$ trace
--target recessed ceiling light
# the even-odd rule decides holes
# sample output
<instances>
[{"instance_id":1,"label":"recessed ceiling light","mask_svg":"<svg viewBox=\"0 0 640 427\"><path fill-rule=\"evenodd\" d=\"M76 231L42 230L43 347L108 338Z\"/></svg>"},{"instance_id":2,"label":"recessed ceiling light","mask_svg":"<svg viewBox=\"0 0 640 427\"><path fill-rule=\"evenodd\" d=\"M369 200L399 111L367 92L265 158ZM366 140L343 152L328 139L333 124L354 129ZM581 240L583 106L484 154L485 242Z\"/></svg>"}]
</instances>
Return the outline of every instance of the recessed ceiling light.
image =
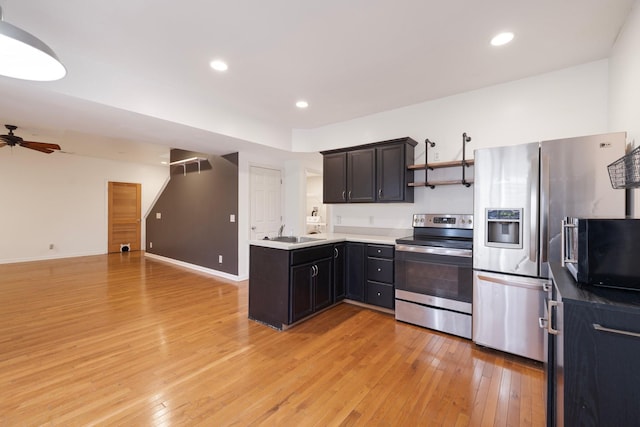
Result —
<instances>
[{"instance_id":1,"label":"recessed ceiling light","mask_svg":"<svg viewBox=\"0 0 640 427\"><path fill-rule=\"evenodd\" d=\"M309 105L307 101L301 100L296 102L296 107L301 108L299 109L304 109L308 107Z\"/></svg>"},{"instance_id":2,"label":"recessed ceiling light","mask_svg":"<svg viewBox=\"0 0 640 427\"><path fill-rule=\"evenodd\" d=\"M220 60L214 60L210 62L211 69L212 68L217 71L226 71L228 68L228 66L224 61Z\"/></svg>"},{"instance_id":3,"label":"recessed ceiling light","mask_svg":"<svg viewBox=\"0 0 640 427\"><path fill-rule=\"evenodd\" d=\"M499 46L504 45L508 43L513 40L514 36L515 35L511 32L504 32L497 35L492 38L491 43L494 46Z\"/></svg>"},{"instance_id":4,"label":"recessed ceiling light","mask_svg":"<svg viewBox=\"0 0 640 427\"><path fill-rule=\"evenodd\" d=\"M168 162L166 161L161 161L161 164L164 165L168 165Z\"/></svg>"}]
</instances>

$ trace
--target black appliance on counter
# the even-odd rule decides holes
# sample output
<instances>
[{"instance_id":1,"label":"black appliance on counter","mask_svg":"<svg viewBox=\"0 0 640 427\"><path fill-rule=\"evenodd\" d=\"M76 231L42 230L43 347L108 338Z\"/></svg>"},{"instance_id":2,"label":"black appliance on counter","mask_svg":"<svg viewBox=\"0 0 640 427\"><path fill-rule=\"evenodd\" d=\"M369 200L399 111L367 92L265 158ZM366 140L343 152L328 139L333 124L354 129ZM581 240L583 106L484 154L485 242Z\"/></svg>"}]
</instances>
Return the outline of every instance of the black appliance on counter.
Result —
<instances>
[{"instance_id":1,"label":"black appliance on counter","mask_svg":"<svg viewBox=\"0 0 640 427\"><path fill-rule=\"evenodd\" d=\"M565 218L562 223L562 265L566 267L577 282L590 285L628 289L640 291L640 219L601 219L579 218Z\"/></svg>"},{"instance_id":2,"label":"black appliance on counter","mask_svg":"<svg viewBox=\"0 0 640 427\"><path fill-rule=\"evenodd\" d=\"M395 253L395 316L397 320L464 337L470 339L472 330L472 298L473 290L472 267L473 215L433 214L413 214L413 235L396 240Z\"/></svg>"}]
</instances>

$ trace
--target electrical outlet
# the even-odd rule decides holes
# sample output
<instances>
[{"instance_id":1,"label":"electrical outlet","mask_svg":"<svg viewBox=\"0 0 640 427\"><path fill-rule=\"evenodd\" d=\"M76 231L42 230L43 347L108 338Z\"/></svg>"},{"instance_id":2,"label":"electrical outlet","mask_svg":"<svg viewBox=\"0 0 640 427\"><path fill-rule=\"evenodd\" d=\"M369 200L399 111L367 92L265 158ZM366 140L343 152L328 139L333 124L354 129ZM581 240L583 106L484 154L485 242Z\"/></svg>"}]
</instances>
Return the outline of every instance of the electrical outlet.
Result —
<instances>
[{"instance_id":1,"label":"electrical outlet","mask_svg":"<svg viewBox=\"0 0 640 427\"><path fill-rule=\"evenodd\" d=\"M153 248L153 244L151 241L149 244L150 248Z\"/></svg>"},{"instance_id":2,"label":"electrical outlet","mask_svg":"<svg viewBox=\"0 0 640 427\"><path fill-rule=\"evenodd\" d=\"M235 215L234 214L230 214L230 222L233 223L236 221Z\"/></svg>"},{"instance_id":3,"label":"electrical outlet","mask_svg":"<svg viewBox=\"0 0 640 427\"><path fill-rule=\"evenodd\" d=\"M221 255L219 255L219 259L218 261L221 265L223 261L223 256Z\"/></svg>"},{"instance_id":4,"label":"electrical outlet","mask_svg":"<svg viewBox=\"0 0 640 427\"><path fill-rule=\"evenodd\" d=\"M440 160L440 156L439 152L435 152L434 155L434 159L435 161L439 161Z\"/></svg>"},{"instance_id":5,"label":"electrical outlet","mask_svg":"<svg viewBox=\"0 0 640 427\"><path fill-rule=\"evenodd\" d=\"M156 219L161 219L161 214L162 213L158 212L156 214Z\"/></svg>"},{"instance_id":6,"label":"electrical outlet","mask_svg":"<svg viewBox=\"0 0 640 427\"><path fill-rule=\"evenodd\" d=\"M52 243L49 244L49 248L50 250L54 249L54 244Z\"/></svg>"},{"instance_id":7,"label":"electrical outlet","mask_svg":"<svg viewBox=\"0 0 640 427\"><path fill-rule=\"evenodd\" d=\"M336 218L336 224L341 224L342 219L340 215L339 214Z\"/></svg>"}]
</instances>

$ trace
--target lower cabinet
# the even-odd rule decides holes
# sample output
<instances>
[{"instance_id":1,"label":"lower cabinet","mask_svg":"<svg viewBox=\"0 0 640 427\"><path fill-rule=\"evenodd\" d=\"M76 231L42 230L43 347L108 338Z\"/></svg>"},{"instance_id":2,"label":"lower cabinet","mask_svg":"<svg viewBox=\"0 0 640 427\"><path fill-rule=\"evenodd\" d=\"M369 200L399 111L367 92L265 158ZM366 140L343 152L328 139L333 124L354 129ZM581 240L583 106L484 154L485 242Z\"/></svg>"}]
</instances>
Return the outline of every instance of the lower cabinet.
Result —
<instances>
[{"instance_id":1,"label":"lower cabinet","mask_svg":"<svg viewBox=\"0 0 640 427\"><path fill-rule=\"evenodd\" d=\"M364 302L365 296L365 278L366 256L366 245L363 243L356 243L346 242L346 298L356 301Z\"/></svg>"},{"instance_id":2,"label":"lower cabinet","mask_svg":"<svg viewBox=\"0 0 640 427\"><path fill-rule=\"evenodd\" d=\"M392 309L394 305L393 264L394 247L390 245L376 245L349 242L345 243L328 244L293 250L287 250L250 245L249 318L281 329L333 304L346 298L355 301Z\"/></svg>"},{"instance_id":3,"label":"lower cabinet","mask_svg":"<svg viewBox=\"0 0 640 427\"><path fill-rule=\"evenodd\" d=\"M365 294L365 302L369 304L383 307L393 309L395 301L394 292L394 247L389 245L379 245L367 244L367 278Z\"/></svg>"},{"instance_id":4,"label":"lower cabinet","mask_svg":"<svg viewBox=\"0 0 640 427\"><path fill-rule=\"evenodd\" d=\"M626 311L613 307L607 307L596 304L577 304L565 300L564 307L564 426L621 426L638 424L640 417L640 367L638 363L640 357L640 309Z\"/></svg>"},{"instance_id":5,"label":"lower cabinet","mask_svg":"<svg viewBox=\"0 0 640 427\"><path fill-rule=\"evenodd\" d=\"M280 329L333 304L333 263L334 245L328 244L319 246L293 250L286 250L250 245L249 312L249 318Z\"/></svg>"},{"instance_id":6,"label":"lower cabinet","mask_svg":"<svg viewBox=\"0 0 640 427\"><path fill-rule=\"evenodd\" d=\"M291 267L290 278L290 302L291 302L289 323L293 323L315 312L331 305L332 301L332 258L327 258L313 262Z\"/></svg>"},{"instance_id":7,"label":"lower cabinet","mask_svg":"<svg viewBox=\"0 0 640 427\"><path fill-rule=\"evenodd\" d=\"M345 283L346 251L346 245L343 243L334 245L333 274L333 301L336 302L343 300L345 297L346 292Z\"/></svg>"}]
</instances>

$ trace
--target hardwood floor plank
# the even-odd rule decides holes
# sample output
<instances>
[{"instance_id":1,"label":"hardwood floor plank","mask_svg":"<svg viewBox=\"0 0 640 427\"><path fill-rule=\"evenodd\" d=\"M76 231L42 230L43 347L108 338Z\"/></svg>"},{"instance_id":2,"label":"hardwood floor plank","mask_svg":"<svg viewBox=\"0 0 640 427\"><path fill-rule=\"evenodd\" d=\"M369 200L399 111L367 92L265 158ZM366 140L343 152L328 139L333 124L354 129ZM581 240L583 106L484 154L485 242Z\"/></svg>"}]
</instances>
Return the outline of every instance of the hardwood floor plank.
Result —
<instances>
[{"instance_id":1,"label":"hardwood floor plank","mask_svg":"<svg viewBox=\"0 0 640 427\"><path fill-rule=\"evenodd\" d=\"M234 283L147 258L138 252L122 254L0 265L0 425L170 425L237 426L256 425L389 426L444 425L467 426L490 425L544 426L543 377L541 365L480 347L467 340L396 321L392 315L342 303L282 333L247 319L248 282Z\"/></svg>"}]
</instances>

